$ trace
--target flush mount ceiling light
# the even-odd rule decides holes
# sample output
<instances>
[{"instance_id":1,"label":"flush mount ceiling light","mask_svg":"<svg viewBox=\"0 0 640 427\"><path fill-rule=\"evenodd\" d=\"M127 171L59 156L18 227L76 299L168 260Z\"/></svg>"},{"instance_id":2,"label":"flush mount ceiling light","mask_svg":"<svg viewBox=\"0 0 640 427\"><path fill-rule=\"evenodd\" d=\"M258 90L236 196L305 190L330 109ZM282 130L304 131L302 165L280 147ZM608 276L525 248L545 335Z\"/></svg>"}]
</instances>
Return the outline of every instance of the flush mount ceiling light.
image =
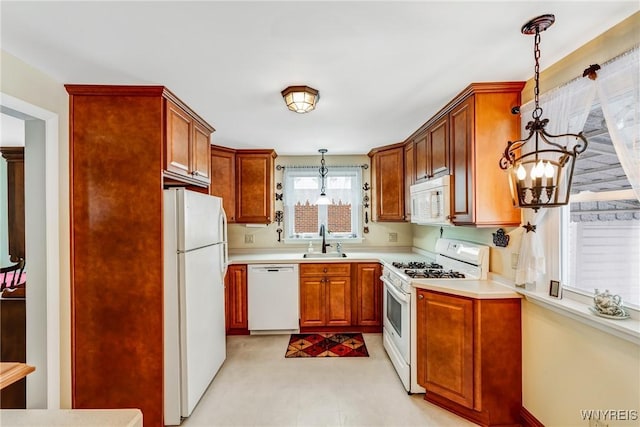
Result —
<instances>
[{"instance_id":1,"label":"flush mount ceiling light","mask_svg":"<svg viewBox=\"0 0 640 427\"><path fill-rule=\"evenodd\" d=\"M306 113L314 110L319 99L319 92L311 87L305 86L289 86L281 92L281 93L288 108L297 113Z\"/></svg>"},{"instance_id":2,"label":"flush mount ceiling light","mask_svg":"<svg viewBox=\"0 0 640 427\"><path fill-rule=\"evenodd\" d=\"M522 27L521 32L526 35L534 35L535 81L534 93L535 107L532 114L533 120L528 122L526 129L530 134L523 140L509 141L500 162L500 167L508 172L511 194L515 206L522 208L532 208L536 211L541 207L559 206L568 204L575 161L578 155L585 151L588 143L582 133L553 135L546 132L545 128L550 119L541 119L543 110L539 105L539 83L540 33L550 27L555 22L555 15L546 14L530 20Z\"/></svg>"},{"instance_id":3,"label":"flush mount ceiling light","mask_svg":"<svg viewBox=\"0 0 640 427\"><path fill-rule=\"evenodd\" d=\"M329 150L325 149L318 149L319 153L321 153L321 167L319 168L319 172L321 179L321 190L320 197L316 201L315 205L327 205L331 204L331 201L326 195L325 179L328 173L328 169L325 164L324 154Z\"/></svg>"}]
</instances>

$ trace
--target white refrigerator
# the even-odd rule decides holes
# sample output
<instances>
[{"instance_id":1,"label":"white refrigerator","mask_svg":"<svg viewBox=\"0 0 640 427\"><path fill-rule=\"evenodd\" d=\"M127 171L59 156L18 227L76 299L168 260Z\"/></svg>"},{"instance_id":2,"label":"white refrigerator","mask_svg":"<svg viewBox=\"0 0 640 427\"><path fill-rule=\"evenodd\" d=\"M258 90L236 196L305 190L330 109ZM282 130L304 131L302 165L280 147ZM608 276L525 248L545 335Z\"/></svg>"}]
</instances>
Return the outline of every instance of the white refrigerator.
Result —
<instances>
[{"instance_id":1,"label":"white refrigerator","mask_svg":"<svg viewBox=\"0 0 640 427\"><path fill-rule=\"evenodd\" d=\"M227 267L227 246L226 221L221 198L190 191L180 188L164 190L164 393L164 425L180 425L182 417L189 416L226 358L224 290L224 277Z\"/></svg>"}]
</instances>

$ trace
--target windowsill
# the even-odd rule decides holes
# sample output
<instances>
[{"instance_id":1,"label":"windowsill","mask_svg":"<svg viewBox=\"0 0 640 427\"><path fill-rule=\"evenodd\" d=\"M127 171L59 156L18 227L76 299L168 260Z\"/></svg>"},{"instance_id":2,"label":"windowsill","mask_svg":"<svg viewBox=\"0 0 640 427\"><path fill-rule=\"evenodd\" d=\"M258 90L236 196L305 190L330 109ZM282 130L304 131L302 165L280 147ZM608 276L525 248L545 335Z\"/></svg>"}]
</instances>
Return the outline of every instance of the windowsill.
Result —
<instances>
[{"instance_id":1,"label":"windowsill","mask_svg":"<svg viewBox=\"0 0 640 427\"><path fill-rule=\"evenodd\" d=\"M589 310L590 305L570 298L565 297L558 299L551 297L544 293L515 287L515 291L521 294L530 302L605 332L631 342L640 346L640 320L638 317L638 312L634 310L629 310L631 317L627 319L615 320L598 317Z\"/></svg>"},{"instance_id":2,"label":"windowsill","mask_svg":"<svg viewBox=\"0 0 640 427\"><path fill-rule=\"evenodd\" d=\"M315 237L311 238L299 238L295 239L287 238L283 238L284 243L287 244L308 245L310 243L319 245L322 241L322 238ZM325 240L327 244L340 243L345 245L352 244L357 244L361 243L365 240L361 237L351 238L343 238L327 237Z\"/></svg>"}]
</instances>

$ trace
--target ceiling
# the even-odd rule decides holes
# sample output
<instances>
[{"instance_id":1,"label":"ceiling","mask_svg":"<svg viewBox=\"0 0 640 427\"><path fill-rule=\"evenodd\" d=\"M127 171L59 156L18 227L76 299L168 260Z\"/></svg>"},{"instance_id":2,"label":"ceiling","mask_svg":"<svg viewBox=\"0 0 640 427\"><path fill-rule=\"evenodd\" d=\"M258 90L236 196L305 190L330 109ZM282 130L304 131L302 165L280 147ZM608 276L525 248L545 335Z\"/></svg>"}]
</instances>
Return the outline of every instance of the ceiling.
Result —
<instances>
[{"instance_id":1,"label":"ceiling","mask_svg":"<svg viewBox=\"0 0 640 427\"><path fill-rule=\"evenodd\" d=\"M556 14L556 24L542 35L542 70L640 9L638 1L509 1L488 2L432 1L285 2L157 1L113 2L17 2L2 0L1 5L1 48L64 83L137 84L164 84L216 128L213 143L236 148L274 148L281 155L309 155L324 147L332 154L363 154L373 147L402 141L471 82L527 80L533 75L533 38L520 34L520 28L528 19L547 12ZM289 85L308 85L321 91L317 109L305 115L288 111L279 92Z\"/></svg>"}]
</instances>

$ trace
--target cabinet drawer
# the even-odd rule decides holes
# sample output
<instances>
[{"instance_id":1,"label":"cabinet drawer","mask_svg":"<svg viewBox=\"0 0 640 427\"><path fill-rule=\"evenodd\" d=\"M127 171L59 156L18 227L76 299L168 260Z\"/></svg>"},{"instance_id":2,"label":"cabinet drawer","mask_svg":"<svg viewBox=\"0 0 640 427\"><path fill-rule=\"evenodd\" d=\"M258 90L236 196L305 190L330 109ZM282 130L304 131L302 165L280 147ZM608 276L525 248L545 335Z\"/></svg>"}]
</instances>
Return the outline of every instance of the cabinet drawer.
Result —
<instances>
[{"instance_id":1,"label":"cabinet drawer","mask_svg":"<svg viewBox=\"0 0 640 427\"><path fill-rule=\"evenodd\" d=\"M309 264L300 264L300 276L315 276L319 275L332 276L350 276L350 264L346 263L331 263L323 264L311 263Z\"/></svg>"}]
</instances>

